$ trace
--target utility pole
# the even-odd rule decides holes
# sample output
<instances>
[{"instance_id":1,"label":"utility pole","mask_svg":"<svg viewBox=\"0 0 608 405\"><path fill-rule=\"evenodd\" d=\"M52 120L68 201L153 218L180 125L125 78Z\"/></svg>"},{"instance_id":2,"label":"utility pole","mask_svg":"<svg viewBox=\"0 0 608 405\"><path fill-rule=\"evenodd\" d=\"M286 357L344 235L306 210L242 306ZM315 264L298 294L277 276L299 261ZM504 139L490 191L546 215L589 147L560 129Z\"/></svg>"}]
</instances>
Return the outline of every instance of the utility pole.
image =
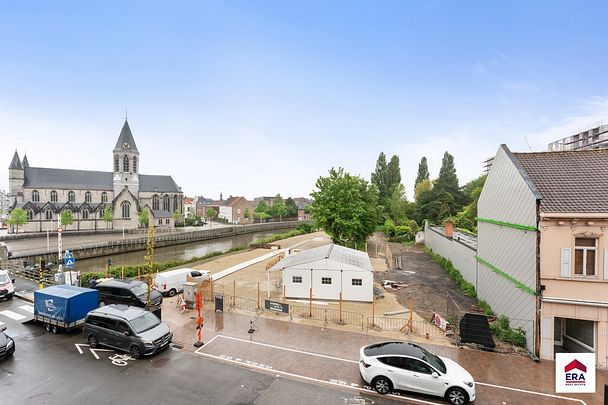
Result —
<instances>
[{"instance_id":1,"label":"utility pole","mask_svg":"<svg viewBox=\"0 0 608 405\"><path fill-rule=\"evenodd\" d=\"M57 230L58 244L58 272L60 275L61 282L63 283L63 278L62 257L62 230L63 232L61 221L61 215L58 215L58 226Z\"/></svg>"}]
</instances>

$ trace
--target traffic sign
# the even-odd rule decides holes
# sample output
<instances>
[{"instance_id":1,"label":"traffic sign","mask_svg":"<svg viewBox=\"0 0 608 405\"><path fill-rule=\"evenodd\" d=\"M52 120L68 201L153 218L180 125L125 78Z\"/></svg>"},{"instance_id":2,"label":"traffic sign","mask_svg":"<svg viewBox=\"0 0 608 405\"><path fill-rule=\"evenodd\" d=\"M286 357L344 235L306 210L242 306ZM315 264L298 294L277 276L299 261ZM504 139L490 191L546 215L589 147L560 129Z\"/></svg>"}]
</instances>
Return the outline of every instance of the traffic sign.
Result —
<instances>
[{"instance_id":1,"label":"traffic sign","mask_svg":"<svg viewBox=\"0 0 608 405\"><path fill-rule=\"evenodd\" d=\"M75 260L75 258L73 257L65 257L64 260L64 264L66 268L74 268Z\"/></svg>"},{"instance_id":2,"label":"traffic sign","mask_svg":"<svg viewBox=\"0 0 608 405\"><path fill-rule=\"evenodd\" d=\"M57 227L57 233L62 233L63 232L63 228L59 227L58 229Z\"/></svg>"}]
</instances>

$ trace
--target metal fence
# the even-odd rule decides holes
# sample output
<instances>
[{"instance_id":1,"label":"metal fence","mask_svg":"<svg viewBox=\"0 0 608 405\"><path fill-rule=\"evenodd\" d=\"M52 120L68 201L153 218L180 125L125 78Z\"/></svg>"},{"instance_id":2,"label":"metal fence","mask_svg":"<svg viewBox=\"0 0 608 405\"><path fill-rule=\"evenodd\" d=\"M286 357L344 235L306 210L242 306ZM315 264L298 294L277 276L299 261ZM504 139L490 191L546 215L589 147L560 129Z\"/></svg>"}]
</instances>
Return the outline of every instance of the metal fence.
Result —
<instances>
[{"instance_id":1,"label":"metal fence","mask_svg":"<svg viewBox=\"0 0 608 405\"><path fill-rule=\"evenodd\" d=\"M243 297L236 296L228 294L223 294L224 300L224 305L228 305L229 308L234 309L238 309L251 312L257 312L262 309L258 306L258 302L256 299L252 299Z\"/></svg>"},{"instance_id":2,"label":"metal fence","mask_svg":"<svg viewBox=\"0 0 608 405\"><path fill-rule=\"evenodd\" d=\"M364 318L363 314L357 312L347 311L331 308L324 308L305 306L290 305L290 313L291 317L311 319L327 322L334 322L341 325L352 325L364 327Z\"/></svg>"}]
</instances>

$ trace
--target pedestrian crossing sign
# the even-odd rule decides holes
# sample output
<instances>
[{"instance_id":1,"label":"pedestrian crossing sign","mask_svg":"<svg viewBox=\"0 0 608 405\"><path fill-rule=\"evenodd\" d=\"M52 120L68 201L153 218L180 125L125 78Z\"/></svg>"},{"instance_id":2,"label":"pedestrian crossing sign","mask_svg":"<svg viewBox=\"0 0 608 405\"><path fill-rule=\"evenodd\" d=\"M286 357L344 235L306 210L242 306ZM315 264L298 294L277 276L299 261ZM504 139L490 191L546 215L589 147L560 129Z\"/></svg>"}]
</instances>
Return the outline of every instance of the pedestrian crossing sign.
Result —
<instances>
[{"instance_id":1,"label":"pedestrian crossing sign","mask_svg":"<svg viewBox=\"0 0 608 405\"><path fill-rule=\"evenodd\" d=\"M68 257L64 258L64 264L66 268L74 268L75 260L75 258L73 257Z\"/></svg>"}]
</instances>

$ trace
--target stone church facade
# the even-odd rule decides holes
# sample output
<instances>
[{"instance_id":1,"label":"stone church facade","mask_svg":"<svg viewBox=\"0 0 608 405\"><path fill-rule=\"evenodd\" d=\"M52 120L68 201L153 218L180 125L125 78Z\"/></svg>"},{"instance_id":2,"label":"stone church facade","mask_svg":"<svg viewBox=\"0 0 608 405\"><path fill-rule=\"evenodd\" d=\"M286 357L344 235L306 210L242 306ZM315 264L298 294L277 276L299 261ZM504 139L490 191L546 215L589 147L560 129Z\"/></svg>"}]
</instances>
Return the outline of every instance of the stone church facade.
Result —
<instances>
[{"instance_id":1,"label":"stone church facade","mask_svg":"<svg viewBox=\"0 0 608 405\"><path fill-rule=\"evenodd\" d=\"M139 222L139 212L145 209L149 211L149 216L156 227L174 227L173 214L176 210L183 215L183 193L170 175L147 175L139 173L140 155L126 119L112 153L112 172L74 170L31 167L25 155L22 161L16 151L9 167L9 194L11 209L22 208L27 212L28 223L18 228L20 232L43 232L56 230L60 213L66 210L72 211L74 224L62 227L67 230L133 229L142 226ZM110 223L102 220L107 206L111 210L113 218Z\"/></svg>"}]
</instances>

